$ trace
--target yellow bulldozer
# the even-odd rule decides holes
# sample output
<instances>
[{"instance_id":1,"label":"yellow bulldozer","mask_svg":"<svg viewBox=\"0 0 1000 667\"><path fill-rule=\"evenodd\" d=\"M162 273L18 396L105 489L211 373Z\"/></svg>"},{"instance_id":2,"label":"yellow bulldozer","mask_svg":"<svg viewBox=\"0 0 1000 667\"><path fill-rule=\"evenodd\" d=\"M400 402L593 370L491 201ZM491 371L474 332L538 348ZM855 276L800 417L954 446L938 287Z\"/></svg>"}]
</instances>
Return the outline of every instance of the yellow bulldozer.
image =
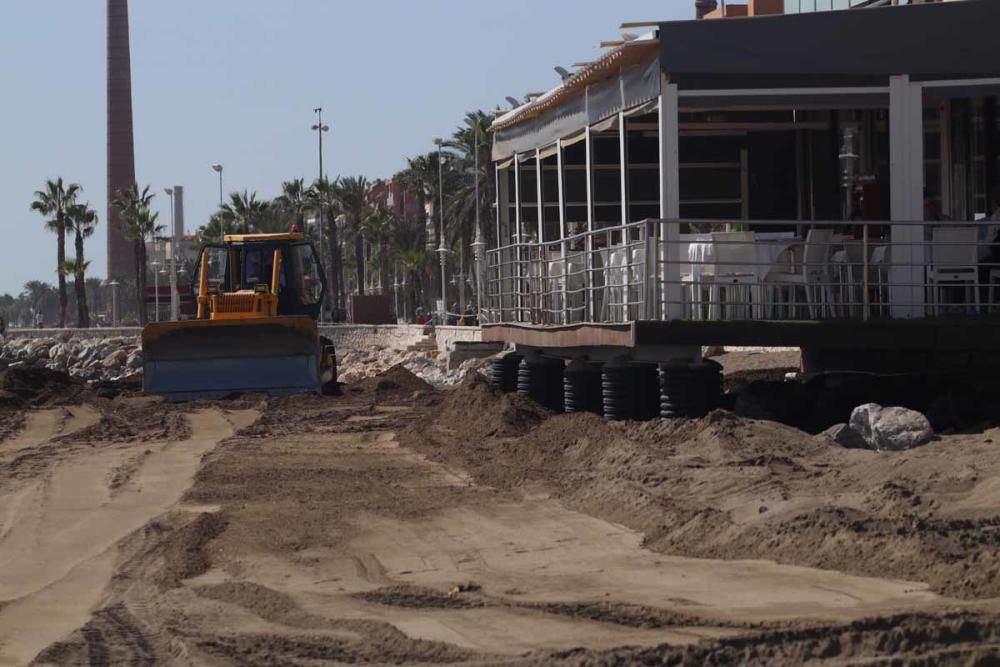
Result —
<instances>
[{"instance_id":1,"label":"yellow bulldozer","mask_svg":"<svg viewBox=\"0 0 1000 667\"><path fill-rule=\"evenodd\" d=\"M336 355L331 341L320 336L317 323L327 289L322 265L313 245L295 230L289 233L226 235L222 244L208 244L201 249L197 275L197 319L150 324L143 329L144 391L175 401L217 399L240 393L261 393L277 397L298 393L336 393Z\"/></svg>"}]
</instances>

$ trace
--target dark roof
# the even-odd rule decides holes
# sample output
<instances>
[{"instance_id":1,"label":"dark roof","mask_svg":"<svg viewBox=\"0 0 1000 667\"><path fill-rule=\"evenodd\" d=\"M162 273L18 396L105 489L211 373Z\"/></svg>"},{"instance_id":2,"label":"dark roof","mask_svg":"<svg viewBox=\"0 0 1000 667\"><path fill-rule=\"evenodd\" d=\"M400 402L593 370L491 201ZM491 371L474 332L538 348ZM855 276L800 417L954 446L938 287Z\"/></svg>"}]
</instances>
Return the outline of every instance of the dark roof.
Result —
<instances>
[{"instance_id":1,"label":"dark roof","mask_svg":"<svg viewBox=\"0 0 1000 667\"><path fill-rule=\"evenodd\" d=\"M913 79L1000 76L1000 0L965 0L953 2L744 18L666 22L660 24L661 61L664 71L675 81L705 81L721 76L732 82L733 75L774 81L821 76L831 79L856 80L910 74Z\"/></svg>"}]
</instances>

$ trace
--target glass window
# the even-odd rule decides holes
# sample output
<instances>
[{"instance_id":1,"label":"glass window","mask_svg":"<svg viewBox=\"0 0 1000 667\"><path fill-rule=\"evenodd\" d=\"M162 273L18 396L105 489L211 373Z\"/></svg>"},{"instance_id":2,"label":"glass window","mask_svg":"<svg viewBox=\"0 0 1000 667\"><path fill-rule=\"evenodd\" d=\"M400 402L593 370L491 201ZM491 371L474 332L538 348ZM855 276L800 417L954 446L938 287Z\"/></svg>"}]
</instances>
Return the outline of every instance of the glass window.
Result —
<instances>
[{"instance_id":1,"label":"glass window","mask_svg":"<svg viewBox=\"0 0 1000 667\"><path fill-rule=\"evenodd\" d=\"M322 300L323 286L320 268L312 246L305 244L293 246L292 259L295 276L299 276L301 301L303 305L313 305L318 303Z\"/></svg>"},{"instance_id":2,"label":"glass window","mask_svg":"<svg viewBox=\"0 0 1000 667\"><path fill-rule=\"evenodd\" d=\"M208 268L207 273L209 293L220 289L225 289L225 285L228 267L228 252L226 248L222 247L205 247L204 252L207 257L207 264ZM195 283L199 285L200 275Z\"/></svg>"}]
</instances>

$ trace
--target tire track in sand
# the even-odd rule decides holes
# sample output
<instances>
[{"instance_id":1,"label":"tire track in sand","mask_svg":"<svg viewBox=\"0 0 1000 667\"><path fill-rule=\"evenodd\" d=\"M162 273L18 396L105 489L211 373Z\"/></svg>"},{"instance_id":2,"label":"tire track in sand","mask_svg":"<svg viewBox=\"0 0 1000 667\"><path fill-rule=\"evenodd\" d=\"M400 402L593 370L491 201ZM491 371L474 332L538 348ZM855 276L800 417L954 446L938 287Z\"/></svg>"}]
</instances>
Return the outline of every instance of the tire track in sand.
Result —
<instances>
[{"instance_id":1,"label":"tire track in sand","mask_svg":"<svg viewBox=\"0 0 1000 667\"><path fill-rule=\"evenodd\" d=\"M131 448L93 452L63 460L21 500L20 508L0 545L0 665L28 664L38 652L86 622L111 578L119 540L176 504L190 484L203 456L219 442L256 419L255 411L224 413L213 409L190 414L191 439L161 443L137 443L134 447L152 450L135 475L113 495L107 484L108 474L124 457L135 453Z\"/></svg>"}]
</instances>

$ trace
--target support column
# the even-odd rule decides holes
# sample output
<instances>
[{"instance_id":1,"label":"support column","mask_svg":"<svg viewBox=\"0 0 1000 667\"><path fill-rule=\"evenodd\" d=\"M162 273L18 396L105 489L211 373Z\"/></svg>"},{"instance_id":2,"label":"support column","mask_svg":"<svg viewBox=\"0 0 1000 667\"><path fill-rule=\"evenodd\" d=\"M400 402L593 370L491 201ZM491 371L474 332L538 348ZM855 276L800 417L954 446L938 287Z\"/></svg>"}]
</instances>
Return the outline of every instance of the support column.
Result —
<instances>
[{"instance_id":1,"label":"support column","mask_svg":"<svg viewBox=\"0 0 1000 667\"><path fill-rule=\"evenodd\" d=\"M518 322L522 321L522 309L523 305L522 296L523 290L522 279L522 249L520 245L522 241L522 212L520 158L515 152L513 164L515 181L515 229L514 240L515 244L514 257L515 264L514 268L516 311L514 321Z\"/></svg>"},{"instance_id":2,"label":"support column","mask_svg":"<svg viewBox=\"0 0 1000 667\"><path fill-rule=\"evenodd\" d=\"M593 183L593 147L591 126L587 125L585 132L586 174L587 224L588 234L586 238L587 284L587 293L588 297L587 310L588 321L595 322L598 314L596 304L596 289L594 278L594 270L595 266L593 238L594 224Z\"/></svg>"},{"instance_id":3,"label":"support column","mask_svg":"<svg viewBox=\"0 0 1000 667\"><path fill-rule=\"evenodd\" d=\"M570 317L569 305L567 300L568 296L568 286L570 280L568 258L568 247L566 223L565 197L564 186L564 166L562 140L558 139L556 148L557 152L557 186L558 206L561 261L563 268L563 278L561 284L562 321L563 325L569 323Z\"/></svg>"},{"instance_id":4,"label":"support column","mask_svg":"<svg viewBox=\"0 0 1000 667\"><path fill-rule=\"evenodd\" d=\"M661 90L659 98L659 164L660 186L660 216L663 220L660 227L661 269L661 311L663 319L679 319L683 317L682 290L680 283L680 231L679 154L678 87L661 74Z\"/></svg>"},{"instance_id":5,"label":"support column","mask_svg":"<svg viewBox=\"0 0 1000 667\"><path fill-rule=\"evenodd\" d=\"M923 220L923 140L922 89L920 84L912 83L907 75L890 77L890 112L889 116L891 217L896 223ZM923 244L924 228L914 225L893 225L891 229L891 268L889 278L891 313L893 318L918 318L924 316L925 250Z\"/></svg>"},{"instance_id":6,"label":"support column","mask_svg":"<svg viewBox=\"0 0 1000 667\"><path fill-rule=\"evenodd\" d=\"M619 134L619 149L620 181L621 195L620 193L621 220L623 225L631 221L629 219L628 198L627 193L628 187L627 146L627 120L624 112L619 112L618 116ZM626 236L623 232L623 243L627 242Z\"/></svg>"}]
</instances>

